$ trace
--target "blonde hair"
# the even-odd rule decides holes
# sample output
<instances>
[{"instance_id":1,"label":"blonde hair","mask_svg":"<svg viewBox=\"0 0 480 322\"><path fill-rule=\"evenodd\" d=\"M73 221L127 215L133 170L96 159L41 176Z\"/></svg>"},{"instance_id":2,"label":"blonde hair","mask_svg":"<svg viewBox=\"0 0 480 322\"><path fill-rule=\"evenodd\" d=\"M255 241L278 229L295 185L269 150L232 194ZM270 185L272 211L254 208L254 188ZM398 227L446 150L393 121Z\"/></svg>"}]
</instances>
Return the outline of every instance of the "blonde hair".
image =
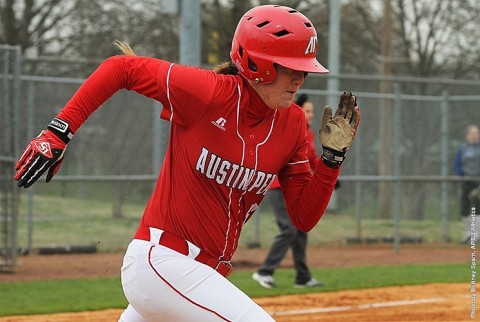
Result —
<instances>
[{"instance_id":1,"label":"blonde hair","mask_svg":"<svg viewBox=\"0 0 480 322\"><path fill-rule=\"evenodd\" d=\"M119 40L115 40L112 42L124 55L135 56L137 56L136 55L132 48L125 42Z\"/></svg>"},{"instance_id":2,"label":"blonde hair","mask_svg":"<svg viewBox=\"0 0 480 322\"><path fill-rule=\"evenodd\" d=\"M227 62L221 63L214 67L214 71L219 74L237 75L238 74L238 70L236 66L230 61L231 62ZM111 43L116 47L125 55L133 56L137 56L136 55L132 48L125 42L119 40L115 40Z\"/></svg>"}]
</instances>

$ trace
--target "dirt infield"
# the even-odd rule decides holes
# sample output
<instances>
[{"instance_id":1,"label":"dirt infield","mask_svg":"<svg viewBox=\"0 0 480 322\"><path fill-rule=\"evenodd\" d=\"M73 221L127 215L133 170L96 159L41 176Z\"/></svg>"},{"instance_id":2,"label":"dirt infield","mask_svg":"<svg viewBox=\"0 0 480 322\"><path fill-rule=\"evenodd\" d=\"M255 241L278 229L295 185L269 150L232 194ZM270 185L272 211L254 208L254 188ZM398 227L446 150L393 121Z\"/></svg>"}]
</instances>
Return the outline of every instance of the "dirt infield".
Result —
<instances>
[{"instance_id":1,"label":"dirt infield","mask_svg":"<svg viewBox=\"0 0 480 322\"><path fill-rule=\"evenodd\" d=\"M274 316L276 321L465 321L471 321L470 284L436 284L327 292L316 294L259 298L254 300ZM346 267L370 265L384 265L438 263L462 263L469 264L471 253L467 246L435 245L404 245L400 253L393 252L391 245L359 245L347 246L308 248L308 261L311 267ZM9 281L47 279L87 278L118 276L123 254L96 254L92 255L55 255L45 256L33 255L20 257L18 267L15 274L0 274L0 281ZM123 310L111 310L31 316L20 316L0 318L0 322L42 321L61 322L116 321ZM241 249L236 254L233 261L237 270L250 269L258 266L264 258L266 249ZM283 263L282 267L291 267L292 262L290 254Z\"/></svg>"}]
</instances>

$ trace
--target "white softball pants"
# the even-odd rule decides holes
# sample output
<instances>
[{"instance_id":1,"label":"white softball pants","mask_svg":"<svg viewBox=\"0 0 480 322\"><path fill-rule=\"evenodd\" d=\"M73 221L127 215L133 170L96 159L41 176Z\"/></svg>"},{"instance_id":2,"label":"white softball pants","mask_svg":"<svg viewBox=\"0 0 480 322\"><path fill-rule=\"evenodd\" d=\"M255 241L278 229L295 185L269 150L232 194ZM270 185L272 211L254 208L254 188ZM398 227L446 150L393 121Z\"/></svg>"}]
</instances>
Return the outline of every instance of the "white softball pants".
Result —
<instances>
[{"instance_id":1,"label":"white softball pants","mask_svg":"<svg viewBox=\"0 0 480 322\"><path fill-rule=\"evenodd\" d=\"M121 272L122 286L129 305L120 317L119 322L188 321L246 321L251 322L274 321L272 317L244 293L212 268L182 254L160 245L154 245L147 241L135 239L129 245L125 255Z\"/></svg>"}]
</instances>

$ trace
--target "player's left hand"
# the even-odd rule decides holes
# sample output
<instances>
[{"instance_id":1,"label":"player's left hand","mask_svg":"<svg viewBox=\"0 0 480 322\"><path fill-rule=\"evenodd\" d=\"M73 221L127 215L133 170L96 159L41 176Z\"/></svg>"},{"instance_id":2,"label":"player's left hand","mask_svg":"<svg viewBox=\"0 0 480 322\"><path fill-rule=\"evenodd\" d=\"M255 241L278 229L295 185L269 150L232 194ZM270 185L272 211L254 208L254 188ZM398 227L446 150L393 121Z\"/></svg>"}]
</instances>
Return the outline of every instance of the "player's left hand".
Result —
<instances>
[{"instance_id":1,"label":"player's left hand","mask_svg":"<svg viewBox=\"0 0 480 322\"><path fill-rule=\"evenodd\" d=\"M49 130L44 130L35 138L34 138L26 148L20 159L15 166L16 174L13 178L18 181L17 186L27 188L34 183L48 170L46 180L47 184L57 172L63 162L63 158L66 147L66 143Z\"/></svg>"},{"instance_id":2,"label":"player's left hand","mask_svg":"<svg viewBox=\"0 0 480 322\"><path fill-rule=\"evenodd\" d=\"M322 122L320 132L320 139L323 149L322 158L326 164L334 168L338 168L344 160L347 152L355 136L360 120L360 111L356 101L356 97L350 92L344 92L341 96L337 110L333 116L331 107L327 105L324 110L322 118Z\"/></svg>"}]
</instances>

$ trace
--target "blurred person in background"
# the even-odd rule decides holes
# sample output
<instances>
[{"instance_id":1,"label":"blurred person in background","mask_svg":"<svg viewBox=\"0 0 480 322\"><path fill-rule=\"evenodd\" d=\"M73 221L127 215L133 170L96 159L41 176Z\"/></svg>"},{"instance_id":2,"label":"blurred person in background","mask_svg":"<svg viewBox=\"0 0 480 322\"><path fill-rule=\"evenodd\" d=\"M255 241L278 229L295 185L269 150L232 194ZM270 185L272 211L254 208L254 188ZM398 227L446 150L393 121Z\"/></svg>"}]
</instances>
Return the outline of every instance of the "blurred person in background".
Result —
<instances>
[{"instance_id":1,"label":"blurred person in background","mask_svg":"<svg viewBox=\"0 0 480 322\"><path fill-rule=\"evenodd\" d=\"M455 171L457 175L465 177L480 176L480 134L478 126L472 124L467 127L465 133L465 141L460 147L456 153L454 163ZM476 215L479 215L480 203L475 193L480 184L478 181L464 181L461 183L460 214L465 226L465 236L463 240L464 243L470 243L470 239L472 235L472 224L471 219L472 207L476 207ZM479 239L480 225L480 216L476 216L475 220L476 234L476 239Z\"/></svg>"},{"instance_id":2,"label":"blurred person in background","mask_svg":"<svg viewBox=\"0 0 480 322\"><path fill-rule=\"evenodd\" d=\"M251 277L265 288L273 288L276 286L273 275L275 270L284 258L289 248L291 247L296 274L294 287L298 288L323 286L324 284L312 277L306 262L307 233L296 228L291 222L279 182L276 179L272 184L269 191L269 196L276 220L280 232L275 238L263 263ZM302 109L305 114L307 133L308 150L307 155L311 169L314 170L318 160L318 156L315 147L315 138L313 133L310 128L311 123L314 117L314 106L306 94L301 94L296 98L295 103Z\"/></svg>"}]
</instances>

